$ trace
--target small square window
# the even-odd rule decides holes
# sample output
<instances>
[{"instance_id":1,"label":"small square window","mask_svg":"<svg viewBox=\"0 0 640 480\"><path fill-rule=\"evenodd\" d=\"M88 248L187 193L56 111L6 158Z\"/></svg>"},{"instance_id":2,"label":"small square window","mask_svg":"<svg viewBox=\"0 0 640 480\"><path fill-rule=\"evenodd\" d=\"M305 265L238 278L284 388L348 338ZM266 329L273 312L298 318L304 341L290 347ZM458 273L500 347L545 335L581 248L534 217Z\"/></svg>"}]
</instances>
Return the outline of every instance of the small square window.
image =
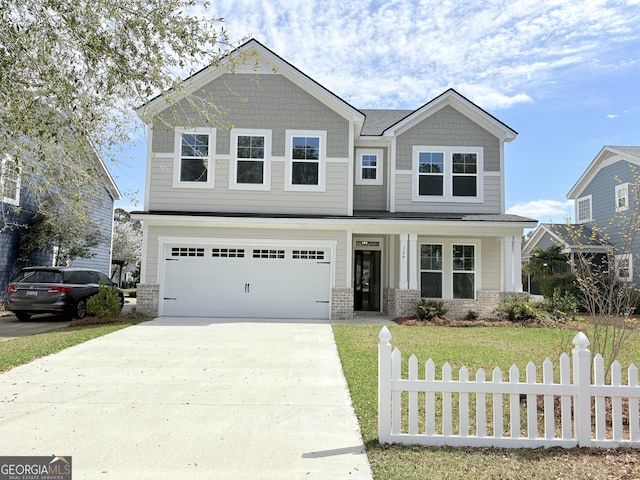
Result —
<instances>
[{"instance_id":1,"label":"small square window","mask_svg":"<svg viewBox=\"0 0 640 480\"><path fill-rule=\"evenodd\" d=\"M356 168L355 183L358 185L383 185L383 172L382 168L383 164L383 149L364 149L356 151Z\"/></svg>"}]
</instances>

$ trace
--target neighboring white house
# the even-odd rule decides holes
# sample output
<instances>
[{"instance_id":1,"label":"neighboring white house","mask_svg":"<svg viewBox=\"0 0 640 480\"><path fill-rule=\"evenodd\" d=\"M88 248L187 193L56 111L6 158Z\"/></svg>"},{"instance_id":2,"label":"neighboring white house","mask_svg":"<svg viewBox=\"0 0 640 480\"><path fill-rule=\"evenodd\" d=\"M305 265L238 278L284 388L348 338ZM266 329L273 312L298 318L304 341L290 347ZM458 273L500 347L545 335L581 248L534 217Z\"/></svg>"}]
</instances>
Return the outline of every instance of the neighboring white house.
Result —
<instances>
[{"instance_id":1,"label":"neighboring white house","mask_svg":"<svg viewBox=\"0 0 640 480\"><path fill-rule=\"evenodd\" d=\"M414 110L358 110L256 41L250 40L215 67L206 68L185 81L183 90L154 98L137 111L148 126L148 150L144 211L133 212L133 217L143 221L144 241L138 308L152 315L348 319L361 310L395 316L408 314L420 297L445 301L451 313L465 315L470 309L482 314L490 313L504 292L521 292L521 241L524 228L536 227L532 219L505 214L505 143L513 140L518 133L452 89ZM211 98L217 107L211 118L200 118L192 103ZM250 66L229 59L251 58Z\"/></svg>"}]
</instances>

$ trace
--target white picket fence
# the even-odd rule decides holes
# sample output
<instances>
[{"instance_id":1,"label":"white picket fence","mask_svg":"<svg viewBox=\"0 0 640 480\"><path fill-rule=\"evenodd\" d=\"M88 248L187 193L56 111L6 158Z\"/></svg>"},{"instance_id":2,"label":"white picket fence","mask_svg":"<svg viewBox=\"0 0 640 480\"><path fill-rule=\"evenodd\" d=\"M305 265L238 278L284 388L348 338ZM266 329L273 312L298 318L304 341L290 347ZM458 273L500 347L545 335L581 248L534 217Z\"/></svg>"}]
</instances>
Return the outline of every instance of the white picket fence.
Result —
<instances>
[{"instance_id":1,"label":"white picket fence","mask_svg":"<svg viewBox=\"0 0 640 480\"><path fill-rule=\"evenodd\" d=\"M460 368L457 381L453 379L452 369L447 362L442 368L441 378L437 381L434 362L429 358L424 367L424 379L418 379L418 362L414 354L409 358L407 378L402 378L402 356L397 348L392 351L390 331L384 326L380 333L378 375L378 426L379 442L439 446L500 447L504 448L571 447L596 447L601 448L640 447L639 398L638 369L633 365L629 366L627 384L623 386L621 367L617 361L612 365L610 385L605 383L603 358L598 354L593 359L593 382L588 338L580 331L573 340L572 362L566 353L559 358L560 382L554 383L552 362L547 358L542 367L543 383L537 383L535 366L531 361L526 367L526 381L521 383L519 370L515 365L510 368L508 381L503 379L503 373L498 367L493 370L492 379L488 381L482 368L470 382L467 367Z\"/></svg>"}]
</instances>

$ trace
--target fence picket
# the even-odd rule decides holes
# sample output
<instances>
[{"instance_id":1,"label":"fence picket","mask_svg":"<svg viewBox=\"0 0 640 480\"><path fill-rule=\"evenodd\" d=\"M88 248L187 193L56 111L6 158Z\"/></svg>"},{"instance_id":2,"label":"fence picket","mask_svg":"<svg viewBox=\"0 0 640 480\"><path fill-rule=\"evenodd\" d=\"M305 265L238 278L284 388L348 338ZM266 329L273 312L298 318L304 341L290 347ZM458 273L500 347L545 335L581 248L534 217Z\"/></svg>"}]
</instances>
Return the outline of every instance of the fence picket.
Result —
<instances>
[{"instance_id":1,"label":"fence picket","mask_svg":"<svg viewBox=\"0 0 640 480\"><path fill-rule=\"evenodd\" d=\"M486 414L486 395L483 393L476 393L476 435L479 437L487 437ZM476 383L485 383L486 379L485 377L485 373L483 369L479 369L476 373Z\"/></svg>"},{"instance_id":2,"label":"fence picket","mask_svg":"<svg viewBox=\"0 0 640 480\"><path fill-rule=\"evenodd\" d=\"M475 381L470 381L467 366L460 367L457 381L452 380L452 368L448 362L442 366L441 380L436 380L434 363L430 358L425 364L424 380L420 379L416 355L409 356L407 379L402 378L402 355L397 348L392 350L389 331L385 326L380 333L378 378L379 442L384 443L493 447L548 447L552 446L613 448L621 446L640 447L640 387L638 383L638 369L632 364L628 369L628 383L623 385L620 362L614 362L611 368L611 385L605 385L604 364L601 354L592 358L588 349L589 341L581 331L574 338L573 360L564 352L560 357L560 383L554 383L553 364L547 357L542 366L542 383L538 383L536 366L530 361L526 366L526 381L520 382L520 372L516 364L509 367L509 381L503 381L503 372L497 367L492 370L492 381L487 381L484 369L476 371ZM419 392L425 392L425 433L420 433ZM521 414L521 399L526 399L526 435L522 435ZM607 397L611 403L611 439L607 432ZM492 420L487 421L487 394L493 399ZM509 399L508 404L510 425L505 433L505 394ZM623 419L623 399L629 405L628 430ZM544 436L540 435L538 404L538 396L542 396L541 425L544 429ZM458 423L456 433L453 427L453 412L456 401L458 408ZM470 411L469 394L476 396L474 417ZM439 434L435 420L439 411L442 417L442 425ZM592 431L592 399L595 406L595 432ZM557 437L555 432L557 419L560 423L561 434ZM475 436L470 430L472 420L476 425ZM403 391L409 393L403 402ZM404 419L407 425L403 428L403 414L406 410ZM555 405L559 397L559 413ZM487 435L490 427L493 434Z\"/></svg>"}]
</instances>

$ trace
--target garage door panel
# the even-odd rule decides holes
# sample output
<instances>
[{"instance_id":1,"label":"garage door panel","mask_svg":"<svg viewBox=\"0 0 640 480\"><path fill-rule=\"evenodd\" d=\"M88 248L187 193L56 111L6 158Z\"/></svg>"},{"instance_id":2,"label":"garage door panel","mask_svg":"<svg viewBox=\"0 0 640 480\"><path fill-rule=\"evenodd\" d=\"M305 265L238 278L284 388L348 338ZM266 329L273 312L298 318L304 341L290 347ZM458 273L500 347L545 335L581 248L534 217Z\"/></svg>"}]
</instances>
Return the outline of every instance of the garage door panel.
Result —
<instances>
[{"instance_id":1,"label":"garage door panel","mask_svg":"<svg viewBox=\"0 0 640 480\"><path fill-rule=\"evenodd\" d=\"M330 318L330 286L331 266L328 261L329 249L310 251L306 249L246 247L242 249L215 246L201 247L196 251L192 246L168 246L164 269L163 315L277 318Z\"/></svg>"}]
</instances>

